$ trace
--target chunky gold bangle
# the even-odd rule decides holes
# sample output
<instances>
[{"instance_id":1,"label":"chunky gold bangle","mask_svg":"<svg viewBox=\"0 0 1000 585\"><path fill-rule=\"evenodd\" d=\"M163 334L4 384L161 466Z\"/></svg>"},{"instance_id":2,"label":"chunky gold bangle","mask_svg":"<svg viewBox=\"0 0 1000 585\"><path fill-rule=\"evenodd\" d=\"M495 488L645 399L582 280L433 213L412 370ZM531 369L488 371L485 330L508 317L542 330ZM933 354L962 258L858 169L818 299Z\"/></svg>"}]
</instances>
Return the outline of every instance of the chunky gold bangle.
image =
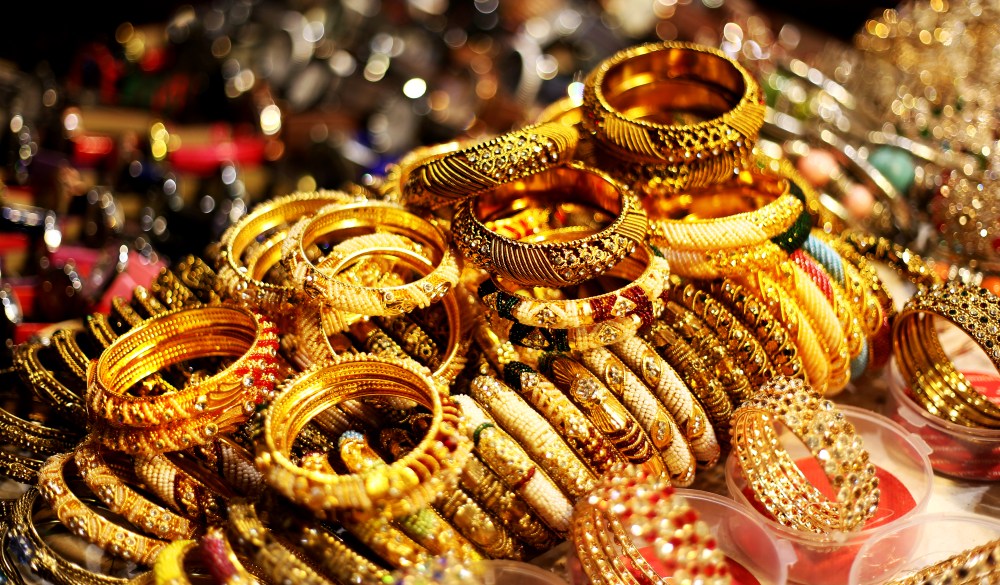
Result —
<instances>
[{"instance_id":1,"label":"chunky gold bangle","mask_svg":"<svg viewBox=\"0 0 1000 585\"><path fill-rule=\"evenodd\" d=\"M460 562L467 563L483 559L483 555L468 541L451 526L431 507L424 507L409 515L399 518L394 522L410 538L418 545L434 556L450 553ZM385 461L370 447L364 434L354 431L348 431L339 438L340 457L350 472L359 473L386 466ZM404 564L418 562L419 558L403 556Z\"/></svg>"},{"instance_id":2,"label":"chunky gold bangle","mask_svg":"<svg viewBox=\"0 0 1000 585\"><path fill-rule=\"evenodd\" d=\"M272 581L308 585L333 585L332 581L322 576L277 539L261 522L253 505L244 500L238 499L230 503L228 529L232 539L247 555Z\"/></svg>"},{"instance_id":3,"label":"chunky gold bangle","mask_svg":"<svg viewBox=\"0 0 1000 585\"><path fill-rule=\"evenodd\" d=\"M631 413L649 437L654 449L659 453L665 464L668 477L673 485L682 486L690 485L695 475L695 460L687 441L670 414L650 390L615 354L604 348L598 348L581 352L578 361L594 373Z\"/></svg>"},{"instance_id":4,"label":"chunky gold bangle","mask_svg":"<svg viewBox=\"0 0 1000 585\"><path fill-rule=\"evenodd\" d=\"M194 255L187 255L179 260L172 266L170 271L175 277L163 275L152 283L152 291L167 305L173 304L157 291L157 287L166 286L164 294L179 295L189 303L193 303L195 299L204 304L215 304L223 301L221 283L218 278L218 274L199 257Z\"/></svg>"},{"instance_id":5,"label":"chunky gold bangle","mask_svg":"<svg viewBox=\"0 0 1000 585\"><path fill-rule=\"evenodd\" d=\"M594 423L628 462L643 466L652 473L663 473L666 468L662 459L644 430L626 408L612 394L604 384L581 364L569 357L561 354L551 354L540 364L553 380Z\"/></svg>"},{"instance_id":6,"label":"chunky gold bangle","mask_svg":"<svg viewBox=\"0 0 1000 585\"><path fill-rule=\"evenodd\" d=\"M714 465L719 459L721 448L714 430L704 409L691 390L674 369L645 341L639 337L633 337L609 347L633 372L640 377L665 407L681 429L697 461L707 466Z\"/></svg>"},{"instance_id":7,"label":"chunky gold bangle","mask_svg":"<svg viewBox=\"0 0 1000 585\"><path fill-rule=\"evenodd\" d=\"M631 466L620 473L605 478L589 497L581 499L574 510L571 546L583 572L590 582L601 585L637 585L641 583L660 585L677 582L703 583L707 585L722 585L732 582L725 556L715 545L712 532L708 525L700 520L697 513L670 485L666 478L648 474ZM655 570L636 545L646 545L651 549L660 566Z\"/></svg>"},{"instance_id":8,"label":"chunky gold bangle","mask_svg":"<svg viewBox=\"0 0 1000 585\"><path fill-rule=\"evenodd\" d=\"M662 303L658 302L651 313L641 315L633 313L625 316L583 326L566 329L549 329L524 325L502 317L498 312L486 307L483 312L486 322L496 334L514 345L538 350L564 352L575 350L581 351L610 345L635 335L637 331L657 316Z\"/></svg>"},{"instance_id":9,"label":"chunky gold bangle","mask_svg":"<svg viewBox=\"0 0 1000 585\"><path fill-rule=\"evenodd\" d=\"M357 197L343 192L322 190L315 192L298 192L276 198L255 207L251 212L229 227L220 238L216 267L219 285L233 300L259 308L269 314L279 315L286 311L288 304L294 302L297 296L296 288L280 283L271 283L263 280L268 271L277 262L258 262L252 267L245 266L243 256L248 247L260 237L266 237L287 229L297 221L332 203L344 203L357 201Z\"/></svg>"},{"instance_id":10,"label":"chunky gold bangle","mask_svg":"<svg viewBox=\"0 0 1000 585\"><path fill-rule=\"evenodd\" d=\"M520 494L550 528L561 535L567 532L572 506L547 473L536 465L518 443L508 434L496 425L473 399L465 395L457 395L453 398L460 405L462 417L460 429L475 445L476 451L487 465L497 474L509 489Z\"/></svg>"},{"instance_id":11,"label":"chunky gold bangle","mask_svg":"<svg viewBox=\"0 0 1000 585\"><path fill-rule=\"evenodd\" d=\"M398 569L416 564L428 564L433 556L425 549L397 527L388 518L381 516L359 519L346 515L341 520L341 525L355 538L394 568Z\"/></svg>"},{"instance_id":12,"label":"chunky gold bangle","mask_svg":"<svg viewBox=\"0 0 1000 585\"><path fill-rule=\"evenodd\" d=\"M491 558L522 560L526 555L523 545L513 537L506 527L493 517L463 489L457 489L441 495L434 503L434 508L469 541Z\"/></svg>"},{"instance_id":13,"label":"chunky gold bangle","mask_svg":"<svg viewBox=\"0 0 1000 585\"><path fill-rule=\"evenodd\" d=\"M165 545L152 564L154 580L154 585L190 585L185 566L186 560L191 553L198 553L200 550L196 541L187 539L173 541Z\"/></svg>"},{"instance_id":14,"label":"chunky gold bangle","mask_svg":"<svg viewBox=\"0 0 1000 585\"><path fill-rule=\"evenodd\" d=\"M122 478L124 471L120 472L111 467L106 461L106 449L96 440L89 438L77 447L74 456L77 467L82 478L95 495L103 501L110 511L120 515L134 525L153 535L166 540L173 540L191 537L195 531L195 525L188 519L152 502L131 487Z\"/></svg>"},{"instance_id":15,"label":"chunky gold bangle","mask_svg":"<svg viewBox=\"0 0 1000 585\"><path fill-rule=\"evenodd\" d=\"M333 205L323 208L311 217L300 220L290 229L282 247L282 255L289 278L303 289L307 295L336 309L364 315L389 315L409 312L416 308L426 307L443 297L458 281L460 270L446 235L436 224L395 205L379 202L368 202L359 204ZM332 270L310 260L309 250L319 240L335 232L365 227L403 236L423 246L433 269L416 281L399 286L373 288L354 285L336 277L337 265L346 266L361 253L347 254L333 261L335 265ZM381 234L373 234L373 238L381 238Z\"/></svg>"},{"instance_id":16,"label":"chunky gold bangle","mask_svg":"<svg viewBox=\"0 0 1000 585\"><path fill-rule=\"evenodd\" d=\"M470 385L469 393L507 433L511 435L554 481L565 494L574 500L594 488L595 477L568 447L548 421L535 411L516 393L501 382L491 376L477 376Z\"/></svg>"},{"instance_id":17,"label":"chunky gold bangle","mask_svg":"<svg viewBox=\"0 0 1000 585\"><path fill-rule=\"evenodd\" d=\"M829 400L823 399L800 379L774 378L735 411L732 418L732 444L743 474L757 499L779 523L798 530L827 534L832 532L857 530L875 513L880 495L876 470L854 428ZM779 442L774 428L777 423L784 425L803 442L820 462L826 476L836 491L836 500L830 500L806 478Z\"/></svg>"},{"instance_id":18,"label":"chunky gold bangle","mask_svg":"<svg viewBox=\"0 0 1000 585\"><path fill-rule=\"evenodd\" d=\"M429 503L436 491L454 478L471 450L471 444L459 437L457 429L458 412L446 395L442 395L427 371L413 362L362 354L336 356L321 367L308 370L288 381L283 392L272 401L264 416L263 435L258 443L256 463L272 487L287 497L316 511L350 508L366 512L380 506L390 516L406 515ZM392 396L412 400L432 410L431 423L426 436L412 451L387 467L362 474L337 475L311 472L298 467L290 458L292 443L302 427L322 411L345 401L370 396Z\"/></svg>"},{"instance_id":19,"label":"chunky gold bangle","mask_svg":"<svg viewBox=\"0 0 1000 585\"><path fill-rule=\"evenodd\" d=\"M342 583L358 583L362 585L370 585L385 583L390 573L351 548L342 540L323 527L284 514L271 518L276 524L275 528L293 539L298 547L309 556L310 560L315 563L317 568ZM211 547L221 552L211 554L209 559L216 558L220 560L210 560L210 567L219 567L212 572L219 578L218 571L229 577L228 581L219 580L228 585L244 585L248 583L247 572L243 571L242 581L236 581L233 577L242 571L235 570L235 553L229 552L222 554L223 547L229 544L224 533L217 535L221 542ZM211 527L203 539L203 545L208 549Z\"/></svg>"},{"instance_id":20,"label":"chunky gold bangle","mask_svg":"<svg viewBox=\"0 0 1000 585\"><path fill-rule=\"evenodd\" d=\"M522 179L573 159L578 137L576 130L563 124L553 123L527 126L470 146L450 144L433 149L420 149L402 159L399 165L399 187L403 200L409 204L433 209L455 204L506 183Z\"/></svg>"},{"instance_id":21,"label":"chunky gold bangle","mask_svg":"<svg viewBox=\"0 0 1000 585\"><path fill-rule=\"evenodd\" d=\"M943 318L955 325L973 340L985 353L995 367L1000 371L1000 334L997 323L1000 316L1000 298L985 289L956 282L919 289L899 313L893 325L893 346L898 352L898 364L914 398L927 410L935 415L960 424L990 428L1000 428L1000 407L978 392L975 388L947 357L933 328L933 317Z\"/></svg>"},{"instance_id":22,"label":"chunky gold bangle","mask_svg":"<svg viewBox=\"0 0 1000 585\"><path fill-rule=\"evenodd\" d=\"M605 60L591 72L585 83L583 102L583 125L602 142L612 147L620 157L645 162L688 162L720 156L739 156L748 153L764 120L765 107L759 85L746 69L717 49L685 42L662 42L627 48ZM686 124L677 124L669 122L677 111L695 110L716 116L701 122Z\"/></svg>"},{"instance_id":23,"label":"chunky gold bangle","mask_svg":"<svg viewBox=\"0 0 1000 585\"><path fill-rule=\"evenodd\" d=\"M542 286L559 287L578 284L602 274L634 251L635 247L645 241L647 217L635 196L603 172L576 163L569 166L555 168L499 187L460 204L456 210L453 223L455 244L467 259L480 268L525 286ZM535 200L551 205L570 197L592 203L599 210L610 212L616 218L604 228L578 239L535 243L526 243L510 239L489 230L485 224L492 216Z\"/></svg>"},{"instance_id":24,"label":"chunky gold bangle","mask_svg":"<svg viewBox=\"0 0 1000 585\"><path fill-rule=\"evenodd\" d=\"M654 302L663 293L670 270L670 264L646 245L640 245L633 255L624 259L609 270L607 275L621 277L630 283L615 291L580 299L539 299L517 294L517 288L506 279L494 275L491 279L484 281L477 291L480 299L486 306L496 311L501 317L529 326L549 328L573 328L625 317L631 314L646 315L650 321Z\"/></svg>"},{"instance_id":25,"label":"chunky gold bangle","mask_svg":"<svg viewBox=\"0 0 1000 585\"><path fill-rule=\"evenodd\" d=\"M278 370L276 329L270 321L248 310L236 306L217 305L177 310L153 318L118 338L91 364L88 374L88 412L97 434L113 436L107 429L143 429L188 420L199 423L182 434L181 443L186 438L189 446L204 442L227 430L215 422L225 420L233 427L252 415L257 404L273 387ZM200 356L234 356L238 359L220 373L173 393L157 396L136 397L125 393L133 384L164 368L189 358L192 352ZM244 416L230 416L233 409L241 409Z\"/></svg>"},{"instance_id":26,"label":"chunky gold bangle","mask_svg":"<svg viewBox=\"0 0 1000 585\"><path fill-rule=\"evenodd\" d=\"M223 517L227 499L234 493L218 480L209 480L209 476L200 474L197 478L162 454L149 457L139 457L134 460L134 469L137 476L148 490L175 511L189 519L200 522L219 522Z\"/></svg>"}]
</instances>

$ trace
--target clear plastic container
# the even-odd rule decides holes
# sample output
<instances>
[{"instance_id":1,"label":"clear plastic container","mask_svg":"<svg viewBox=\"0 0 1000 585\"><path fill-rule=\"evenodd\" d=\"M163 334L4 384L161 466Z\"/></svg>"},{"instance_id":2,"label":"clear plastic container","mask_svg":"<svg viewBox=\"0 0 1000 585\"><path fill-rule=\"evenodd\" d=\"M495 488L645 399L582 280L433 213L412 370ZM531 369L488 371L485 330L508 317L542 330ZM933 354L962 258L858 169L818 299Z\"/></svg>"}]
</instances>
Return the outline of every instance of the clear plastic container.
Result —
<instances>
[{"instance_id":1,"label":"clear plastic container","mask_svg":"<svg viewBox=\"0 0 1000 585\"><path fill-rule=\"evenodd\" d=\"M888 385L889 391L885 408L885 414L911 432L920 436L932 449L930 458L933 469L942 474L971 480L1000 480L1000 430L969 427L953 423L930 414L908 395L906 385L894 359L890 368Z\"/></svg>"},{"instance_id":2,"label":"clear plastic container","mask_svg":"<svg viewBox=\"0 0 1000 585\"><path fill-rule=\"evenodd\" d=\"M473 573L481 578L482 585L567 585L565 581L557 574L534 565L522 562L503 560L483 560L470 567Z\"/></svg>"},{"instance_id":3,"label":"clear plastic container","mask_svg":"<svg viewBox=\"0 0 1000 585\"><path fill-rule=\"evenodd\" d=\"M872 538L861 547L852 565L849 576L849 585L875 585L884 583L892 579L901 579L925 568L1000 537L1000 520L984 516L968 515L937 515L923 514L898 523Z\"/></svg>"},{"instance_id":4,"label":"clear plastic container","mask_svg":"<svg viewBox=\"0 0 1000 585\"><path fill-rule=\"evenodd\" d=\"M777 537L763 526L759 515L737 504L731 499L708 492L677 488L677 494L683 496L698 513L701 520L709 525L721 551L730 561L730 569L734 576L734 583L740 585L755 583L762 585L786 585L790 567L797 559L790 543ZM740 578L741 570L746 571L752 578Z\"/></svg>"},{"instance_id":5,"label":"clear plastic container","mask_svg":"<svg viewBox=\"0 0 1000 585\"><path fill-rule=\"evenodd\" d=\"M874 465L880 469L882 495L878 522L872 521L858 532L823 535L796 530L782 525L764 514L755 507L735 454L731 453L726 463L726 479L729 491L734 500L747 509L775 536L791 543L798 561L789 569L789 582L813 585L846 585L850 567L860 548L865 542L898 523L919 514L925 510L931 494L933 473L928 456L930 449L922 440L888 418L864 409L847 406L838 406L860 435ZM778 425L777 433L780 441L793 460L811 459L812 455L801 441L782 425Z\"/></svg>"}]
</instances>

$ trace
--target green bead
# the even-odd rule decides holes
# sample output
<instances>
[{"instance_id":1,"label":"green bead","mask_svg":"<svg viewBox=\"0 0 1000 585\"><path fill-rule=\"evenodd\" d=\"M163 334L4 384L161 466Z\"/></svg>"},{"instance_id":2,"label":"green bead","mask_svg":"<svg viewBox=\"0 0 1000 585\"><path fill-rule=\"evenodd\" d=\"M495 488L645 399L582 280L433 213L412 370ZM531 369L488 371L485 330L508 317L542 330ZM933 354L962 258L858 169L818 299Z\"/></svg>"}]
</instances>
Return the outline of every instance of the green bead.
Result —
<instances>
[{"instance_id":1,"label":"green bead","mask_svg":"<svg viewBox=\"0 0 1000 585\"><path fill-rule=\"evenodd\" d=\"M897 191L901 193L907 193L913 185L915 180L915 164L912 155L903 149L887 146L880 146L873 151L869 158L869 162L885 176Z\"/></svg>"}]
</instances>

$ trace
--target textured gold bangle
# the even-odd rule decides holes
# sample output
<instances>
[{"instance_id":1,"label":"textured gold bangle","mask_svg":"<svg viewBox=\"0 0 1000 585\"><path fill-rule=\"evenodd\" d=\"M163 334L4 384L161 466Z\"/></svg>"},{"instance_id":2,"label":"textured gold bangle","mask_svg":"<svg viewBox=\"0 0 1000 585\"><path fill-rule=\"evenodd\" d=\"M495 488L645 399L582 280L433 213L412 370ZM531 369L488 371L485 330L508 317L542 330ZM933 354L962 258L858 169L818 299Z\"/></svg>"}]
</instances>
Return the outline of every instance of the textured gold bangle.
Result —
<instances>
[{"instance_id":1,"label":"textured gold bangle","mask_svg":"<svg viewBox=\"0 0 1000 585\"><path fill-rule=\"evenodd\" d=\"M185 563L189 555L200 552L197 541L185 539L174 541L165 545L152 564L154 579L154 585L191 585L185 567Z\"/></svg>"},{"instance_id":2,"label":"textured gold bangle","mask_svg":"<svg viewBox=\"0 0 1000 585\"><path fill-rule=\"evenodd\" d=\"M581 283L604 273L644 242L648 223L645 211L631 193L603 172L577 164L556 168L496 188L458 206L453 221L453 232L456 246L470 262L484 270L526 286L543 286L558 287ZM531 200L537 200L551 206L572 197L575 202L584 201L613 215L615 219L606 227L577 239L536 243L526 243L510 239L489 230L485 223L495 214L507 211Z\"/></svg>"},{"instance_id":3,"label":"textured gold bangle","mask_svg":"<svg viewBox=\"0 0 1000 585\"><path fill-rule=\"evenodd\" d=\"M275 528L293 539L298 547L309 556L310 560L315 563L317 568L335 579L340 583L357 583L361 585L384 584L391 574L351 548L342 540L323 527L311 524L285 514L271 518L277 524ZM231 585L242 585L241 582L231 582ZM203 541L212 533L210 528ZM233 570L226 570L226 574L232 574ZM224 563L212 563L220 565Z\"/></svg>"},{"instance_id":4,"label":"textured gold bangle","mask_svg":"<svg viewBox=\"0 0 1000 585\"><path fill-rule=\"evenodd\" d=\"M961 552L933 565L924 568L910 575L890 581L885 585L945 585L951 583L972 585L976 583L986 583L995 582L1000 576L1000 539L995 539L983 544Z\"/></svg>"},{"instance_id":5,"label":"textured gold bangle","mask_svg":"<svg viewBox=\"0 0 1000 585\"><path fill-rule=\"evenodd\" d=\"M259 308L269 314L279 315L286 311L288 304L295 301L297 294L294 288L286 285L264 282L263 276L270 267L255 264L253 274L243 263L243 254L254 241L277 230L286 230L298 220L317 211L321 208L332 203L343 203L356 201L358 197L338 191L318 191L314 192L299 192L276 198L255 207L251 212L229 227L220 238L216 267L219 285L233 300Z\"/></svg>"},{"instance_id":6,"label":"textured gold bangle","mask_svg":"<svg viewBox=\"0 0 1000 585\"><path fill-rule=\"evenodd\" d=\"M653 304L663 291L670 272L670 264L647 245L640 245L633 255L624 259L609 270L607 275L625 278L630 283L617 290L590 297L578 299L538 299L518 294L516 289L508 280L494 275L491 279L484 281L477 291L480 299L486 306L496 311L501 317L529 326L549 328L573 328L625 317L631 314L648 315L653 314Z\"/></svg>"},{"instance_id":7,"label":"textured gold bangle","mask_svg":"<svg viewBox=\"0 0 1000 585\"><path fill-rule=\"evenodd\" d=\"M468 563L483 559L483 555L468 541L451 526L431 507L423 507L411 514L395 520L393 524L397 525L409 538L432 555L437 556L450 552L458 562ZM340 458L351 473L360 473L388 465L370 446L364 434L352 430L340 436L339 445ZM403 564L419 562L420 558L411 558L404 555L402 559Z\"/></svg>"},{"instance_id":8,"label":"textured gold bangle","mask_svg":"<svg viewBox=\"0 0 1000 585\"><path fill-rule=\"evenodd\" d=\"M471 444L458 436L458 411L429 376L429 372L411 360L406 361L366 354L337 356L322 367L310 369L287 382L282 393L273 400L264 415L262 436L258 446L256 462L273 488L287 497L316 511L350 508L360 511L370 511L377 506L391 516L405 515L429 503L436 492L455 477L471 450ZM362 474L339 475L310 472L299 467L290 458L292 444L300 429L320 412L345 401L370 396L391 396L413 400L431 410L432 415L428 433L414 450L385 468Z\"/></svg>"},{"instance_id":9,"label":"textured gold bangle","mask_svg":"<svg viewBox=\"0 0 1000 585\"><path fill-rule=\"evenodd\" d=\"M717 547L710 527L700 520L697 513L670 485L666 478L649 475L631 467L604 479L591 496L578 502L574 511L571 547L580 566L589 581L598 585L645 584L660 585L678 582L701 583L707 585L725 585L732 582L725 556ZM659 565L656 569L638 549L639 545L649 546Z\"/></svg>"},{"instance_id":10,"label":"textured gold bangle","mask_svg":"<svg viewBox=\"0 0 1000 585\"><path fill-rule=\"evenodd\" d=\"M945 353L933 328L933 316L946 319L959 328L981 348L995 367L1000 371L1000 333L997 328L1000 317L1000 298L985 289L956 282L949 282L918 290L898 315L893 325L893 344L898 353L898 364L914 398L927 410L935 415L960 424L990 428L1000 428L1000 408L978 391L954 365Z\"/></svg>"},{"instance_id":11,"label":"textured gold bangle","mask_svg":"<svg viewBox=\"0 0 1000 585\"><path fill-rule=\"evenodd\" d=\"M568 497L575 500L594 488L595 477L568 447L548 421L535 411L516 393L501 382L490 376L477 376L470 385L470 395L513 439L519 443L532 458L553 480Z\"/></svg>"},{"instance_id":12,"label":"textured gold bangle","mask_svg":"<svg viewBox=\"0 0 1000 585\"><path fill-rule=\"evenodd\" d=\"M0 451L0 476L5 477L24 484L33 485L36 483L38 470L43 466L43 461L34 457L5 451Z\"/></svg>"},{"instance_id":13,"label":"textured gold bangle","mask_svg":"<svg viewBox=\"0 0 1000 585\"><path fill-rule=\"evenodd\" d=\"M750 150L763 123L765 107L759 85L748 71L717 49L689 43L666 42L642 45L625 49L605 60L592 71L585 82L583 102L583 126L620 158L643 163L678 163L695 164L702 159L726 158L729 169L745 166ZM674 113L693 110L707 116L707 120L694 123L672 123Z\"/></svg>"},{"instance_id":14,"label":"textured gold bangle","mask_svg":"<svg viewBox=\"0 0 1000 585\"><path fill-rule=\"evenodd\" d=\"M641 466L653 473L663 473L666 468L662 459L649 438L638 422L604 384L581 364L566 355L552 354L545 359L542 364L543 370L548 373L556 385L560 387L610 441L627 461Z\"/></svg>"},{"instance_id":15,"label":"textured gold bangle","mask_svg":"<svg viewBox=\"0 0 1000 585\"><path fill-rule=\"evenodd\" d=\"M176 278L169 279L171 286L176 287L172 292L187 298L189 292L196 299L204 304L212 304L222 302L221 284L218 279L218 274L199 257L194 255L188 255L180 259L171 267L171 271ZM155 288L161 284L158 278L152 285L154 293L159 294ZM166 304L170 304L163 297L161 299Z\"/></svg>"},{"instance_id":16,"label":"textured gold bangle","mask_svg":"<svg viewBox=\"0 0 1000 585\"><path fill-rule=\"evenodd\" d=\"M653 327L645 333L644 338L682 378L692 393L700 402L706 411L711 425L720 443L727 439L730 418L733 408L732 402L721 383L697 352L670 327Z\"/></svg>"},{"instance_id":17,"label":"textured gold bangle","mask_svg":"<svg viewBox=\"0 0 1000 585\"><path fill-rule=\"evenodd\" d=\"M759 501L778 522L798 530L827 534L837 531L851 531L859 529L877 510L880 493L875 467L870 461L862 440L853 427L830 401L823 399L799 379L777 378L764 386L749 400L734 412L732 423L732 444L744 476ZM782 423L803 442L820 462L825 474L836 491L836 500L829 499L807 479L778 441L775 429L775 423Z\"/></svg>"},{"instance_id":18,"label":"textured gold bangle","mask_svg":"<svg viewBox=\"0 0 1000 585\"><path fill-rule=\"evenodd\" d=\"M639 337L633 337L609 347L634 373L640 377L665 407L682 431L697 461L708 466L714 465L720 455L721 448L714 430L704 409L691 390L674 369L645 341Z\"/></svg>"},{"instance_id":19,"label":"textured gold bangle","mask_svg":"<svg viewBox=\"0 0 1000 585\"><path fill-rule=\"evenodd\" d=\"M341 521L341 525L354 537L395 569L399 569L417 564L428 564L433 556L425 549L397 527L387 517L377 516L365 519L359 519L346 515Z\"/></svg>"},{"instance_id":20,"label":"textured gold bangle","mask_svg":"<svg viewBox=\"0 0 1000 585\"><path fill-rule=\"evenodd\" d=\"M662 318L652 328L670 326L689 344L724 387L734 407L738 405L749 396L752 391L751 383L742 368L732 359L722 342L708 326L695 313L672 301L668 301Z\"/></svg>"},{"instance_id":21,"label":"textured gold bangle","mask_svg":"<svg viewBox=\"0 0 1000 585\"><path fill-rule=\"evenodd\" d=\"M486 322L496 334L516 346L545 351L567 352L574 350L580 351L607 346L635 335L637 331L658 315L660 311L657 307L662 307L662 303L658 302L651 313L640 315L635 313L588 325L566 329L549 329L524 325L500 316L497 312L487 307L483 311Z\"/></svg>"},{"instance_id":22,"label":"textured gold bangle","mask_svg":"<svg viewBox=\"0 0 1000 585\"><path fill-rule=\"evenodd\" d=\"M189 538L195 533L195 526L190 520L152 502L135 490L121 477L125 472L119 473L106 462L106 449L93 439L87 439L77 447L74 456L79 473L92 492L106 504L109 509L148 533L166 540Z\"/></svg>"},{"instance_id":23,"label":"textured gold bangle","mask_svg":"<svg viewBox=\"0 0 1000 585\"><path fill-rule=\"evenodd\" d=\"M470 146L451 144L431 149L419 149L402 159L399 165L399 187L403 200L409 204L432 209L455 204L506 183L522 179L573 159L578 137L576 130L563 124L554 123L527 126Z\"/></svg>"},{"instance_id":24,"label":"textured gold bangle","mask_svg":"<svg viewBox=\"0 0 1000 585\"><path fill-rule=\"evenodd\" d=\"M190 289L183 284L175 273L167 268L162 268L160 273L150 286L149 292L159 300L166 309L177 309L188 306L194 306L202 304Z\"/></svg>"},{"instance_id":25,"label":"textured gold bangle","mask_svg":"<svg viewBox=\"0 0 1000 585\"><path fill-rule=\"evenodd\" d=\"M489 515L484 508L461 488L442 495L435 501L434 508L469 541L474 544L491 558L521 560L525 558L524 546L511 535L507 528Z\"/></svg>"},{"instance_id":26,"label":"textured gold bangle","mask_svg":"<svg viewBox=\"0 0 1000 585\"><path fill-rule=\"evenodd\" d=\"M548 550L559 542L560 538L554 533L538 518L537 514L518 493L507 488L498 476L474 453L461 472L460 479L461 487L485 510L500 521L502 526L518 539L534 550L539 552ZM501 535L498 539L497 545L503 546L505 541Z\"/></svg>"},{"instance_id":27,"label":"textured gold bangle","mask_svg":"<svg viewBox=\"0 0 1000 585\"><path fill-rule=\"evenodd\" d=\"M857 230L848 230L842 234L840 240L854 248L857 252L870 260L884 263L897 272L900 276L918 286L931 286L944 283L942 279L929 262L918 254L887 239Z\"/></svg>"},{"instance_id":28,"label":"textured gold bangle","mask_svg":"<svg viewBox=\"0 0 1000 585\"><path fill-rule=\"evenodd\" d=\"M193 475L194 468L182 468L164 455L157 455L150 457L139 457L134 460L134 468L136 475L147 489L176 512L192 520L199 522L218 522L223 518L227 499L233 496L233 491L216 479L204 474Z\"/></svg>"},{"instance_id":29,"label":"textured gold bangle","mask_svg":"<svg viewBox=\"0 0 1000 585\"><path fill-rule=\"evenodd\" d=\"M79 438L79 433L69 429L56 427L23 418L0 406L0 441L9 446L16 446L42 456L71 450ZM0 385L4 386L0 392L7 393L16 399L29 401L30 416L37 417L48 410L45 406L35 401L33 396L23 384L17 373L12 370L2 370L0 374Z\"/></svg>"},{"instance_id":30,"label":"textured gold bangle","mask_svg":"<svg viewBox=\"0 0 1000 585\"><path fill-rule=\"evenodd\" d=\"M659 453L666 466L666 471L672 485L683 486L689 485L693 482L695 474L695 460L687 441L670 414L650 390L615 354L604 348L583 351L577 360L594 373L631 413L649 437L654 449Z\"/></svg>"},{"instance_id":31,"label":"textured gold bangle","mask_svg":"<svg viewBox=\"0 0 1000 585\"><path fill-rule=\"evenodd\" d=\"M496 425L473 399L464 395L457 395L453 398L460 406L462 416L459 429L475 444L476 451L487 465L497 474L509 489L520 494L550 528L560 534L565 534L568 528L572 505L545 471L539 468L512 437Z\"/></svg>"},{"instance_id":32,"label":"textured gold bangle","mask_svg":"<svg viewBox=\"0 0 1000 585\"><path fill-rule=\"evenodd\" d=\"M42 402L54 408L68 420L85 420L86 410L83 401L83 391L78 391L75 387L78 380L69 375L58 375L43 364L42 360L48 358L45 354L54 351L37 343L27 342L13 347L13 361L23 381Z\"/></svg>"}]
</instances>

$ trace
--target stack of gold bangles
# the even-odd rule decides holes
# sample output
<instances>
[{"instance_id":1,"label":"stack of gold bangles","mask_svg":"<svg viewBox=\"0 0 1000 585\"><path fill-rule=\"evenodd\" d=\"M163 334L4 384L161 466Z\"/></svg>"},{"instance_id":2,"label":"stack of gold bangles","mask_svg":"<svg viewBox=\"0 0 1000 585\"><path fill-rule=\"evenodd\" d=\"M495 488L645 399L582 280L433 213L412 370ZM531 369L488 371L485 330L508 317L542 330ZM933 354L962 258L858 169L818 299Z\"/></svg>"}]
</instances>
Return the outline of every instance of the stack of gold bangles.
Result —
<instances>
[{"instance_id":1,"label":"stack of gold bangles","mask_svg":"<svg viewBox=\"0 0 1000 585\"><path fill-rule=\"evenodd\" d=\"M582 103L561 100L533 124L492 137L418 148L402 157L372 188L296 193L262 202L229 228L203 259L187 257L82 324L15 347L13 368L0 372L16 399L0 404L0 475L25 486L0 506L6 528L0 570L17 583L21 574L74 584L218 582L386 585L399 570L431 572L490 558L530 560L568 538L585 578L599 583L730 582L729 570L708 531L669 486L689 486L733 449L749 485L778 521L807 532L857 530L876 511L879 485L859 439L825 398L886 363L893 343L916 400L957 422L996 427L1000 412L944 361L928 313L945 317L966 331L1000 365L996 298L980 290L951 284L923 289L898 316L872 261L885 262L887 245L815 229L809 205L818 197L781 162L753 153L764 110L760 88L744 68L717 50L671 41L627 49L609 58L586 77ZM809 445L832 442L836 452L823 469L837 487L850 475L858 484L826 499L774 441L774 423L782 423ZM118 573L54 543L59 525L127 565ZM659 575L638 549L650 545L671 575ZM932 277L908 253L903 255L912 277Z\"/></svg>"}]
</instances>

